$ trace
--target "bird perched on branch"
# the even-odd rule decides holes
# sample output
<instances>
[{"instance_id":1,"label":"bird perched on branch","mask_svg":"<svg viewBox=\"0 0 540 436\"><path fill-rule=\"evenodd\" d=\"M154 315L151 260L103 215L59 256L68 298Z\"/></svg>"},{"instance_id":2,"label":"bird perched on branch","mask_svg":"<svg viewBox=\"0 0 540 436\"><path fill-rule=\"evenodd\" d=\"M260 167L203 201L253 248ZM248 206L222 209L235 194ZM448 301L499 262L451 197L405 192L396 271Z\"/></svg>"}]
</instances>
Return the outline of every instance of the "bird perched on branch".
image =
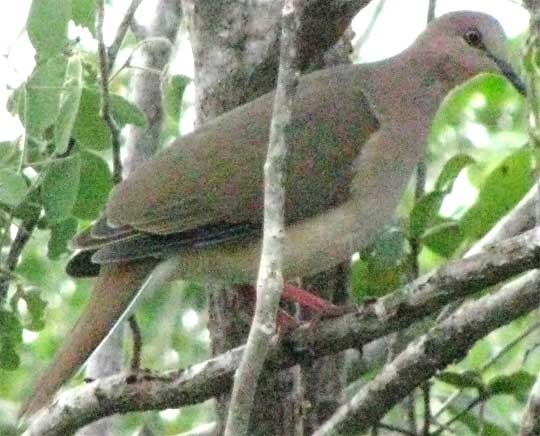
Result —
<instances>
[{"instance_id":1,"label":"bird perched on branch","mask_svg":"<svg viewBox=\"0 0 540 436\"><path fill-rule=\"evenodd\" d=\"M433 117L445 95L454 88L481 72L503 73L522 94L524 87L506 60L506 37L499 23L491 16L474 12L455 12L434 20L409 48L395 57L371 64L341 66L308 74L300 79L293 107L293 118L285 185L287 193L285 215L287 226L283 266L286 280L331 268L371 242L393 213L415 166L421 157ZM52 363L39 377L29 398L22 408L22 414L30 415L47 405L61 386L100 344L126 310L145 281L157 275L164 279L205 280L215 278L237 285L253 284L257 274L263 219L263 166L267 148L273 93L269 93L221 116L176 141L172 145L143 164L113 190L102 220L74 241L80 250L68 267L68 272L80 276L96 274L97 278L86 308Z\"/></svg>"}]
</instances>

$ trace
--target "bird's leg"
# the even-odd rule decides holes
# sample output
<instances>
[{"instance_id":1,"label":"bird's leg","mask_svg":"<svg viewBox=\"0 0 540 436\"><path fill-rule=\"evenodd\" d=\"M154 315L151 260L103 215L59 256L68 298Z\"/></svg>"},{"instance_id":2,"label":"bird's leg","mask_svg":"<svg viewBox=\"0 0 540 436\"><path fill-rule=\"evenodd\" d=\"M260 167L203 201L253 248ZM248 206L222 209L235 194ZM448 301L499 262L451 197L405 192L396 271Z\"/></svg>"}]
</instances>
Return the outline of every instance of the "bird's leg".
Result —
<instances>
[{"instance_id":1,"label":"bird's leg","mask_svg":"<svg viewBox=\"0 0 540 436\"><path fill-rule=\"evenodd\" d=\"M314 312L323 314L328 313L332 313L340 308L331 302L297 286L287 281L284 285L282 295L282 299L285 300L298 303L302 307L309 309Z\"/></svg>"},{"instance_id":2,"label":"bird's leg","mask_svg":"<svg viewBox=\"0 0 540 436\"><path fill-rule=\"evenodd\" d=\"M283 309L278 309L276 321L277 325L278 333L286 332L292 330L296 328L300 325L300 321L298 320Z\"/></svg>"},{"instance_id":3,"label":"bird's leg","mask_svg":"<svg viewBox=\"0 0 540 436\"><path fill-rule=\"evenodd\" d=\"M254 313L256 294L256 289L250 285L237 286L237 290L241 295L241 302L238 308L240 311L249 316L249 318L245 321L249 323ZM279 308L277 314L276 322L278 331L282 332L292 330L296 328L300 325L300 321L289 314L286 310Z\"/></svg>"},{"instance_id":4,"label":"bird's leg","mask_svg":"<svg viewBox=\"0 0 540 436\"><path fill-rule=\"evenodd\" d=\"M282 300L296 303L314 313L314 319L321 319L327 317L338 316L350 310L349 307L338 306L327 300L297 286L287 281L284 285L282 296ZM284 330L290 330L299 326L300 322L290 315L284 309L279 309L277 316L278 328ZM252 314L256 291L254 287L250 285L246 285L238 288L245 298L253 303L245 306L244 309Z\"/></svg>"}]
</instances>

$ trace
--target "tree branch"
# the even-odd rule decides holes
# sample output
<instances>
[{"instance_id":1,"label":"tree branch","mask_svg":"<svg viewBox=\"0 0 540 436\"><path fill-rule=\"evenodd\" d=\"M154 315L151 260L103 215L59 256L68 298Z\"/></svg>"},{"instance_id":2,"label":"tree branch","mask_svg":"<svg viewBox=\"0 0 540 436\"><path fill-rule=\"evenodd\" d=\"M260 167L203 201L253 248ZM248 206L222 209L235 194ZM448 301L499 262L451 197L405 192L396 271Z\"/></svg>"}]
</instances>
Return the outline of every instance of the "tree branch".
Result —
<instances>
[{"instance_id":1,"label":"tree branch","mask_svg":"<svg viewBox=\"0 0 540 436\"><path fill-rule=\"evenodd\" d=\"M526 0L525 5L530 14L529 35L523 56L524 70L526 74L528 122L528 133L531 152L531 164L536 190L536 194L531 203L534 204L534 219L536 226L540 221L540 163L536 152L540 146L540 74L538 70L537 60L540 53L538 46L540 39L540 0ZM520 432L520 436L532 436L540 434L540 373L538 373L530 394L523 416Z\"/></svg>"},{"instance_id":2,"label":"tree branch","mask_svg":"<svg viewBox=\"0 0 540 436\"><path fill-rule=\"evenodd\" d=\"M120 130L114 120L109 107L109 86L111 79L110 75L111 69L114 64L119 50L136 11L142 0L132 0L117 30L114 41L108 50L103 39L104 9L103 1L97 1L96 6L98 14L97 27L96 25L101 74L101 88L102 92L101 107L101 113L108 125L111 132L113 163L113 178L115 183L119 183L127 173L122 167L120 149ZM90 378L95 379L111 375L119 372L121 368L121 361L123 345L123 328L114 332L90 358L86 370L86 375ZM93 435L110 433L114 423L109 420L103 420L81 430L81 435ZM134 338L132 368L139 363L140 345ZM137 333L137 322L134 315L129 316L129 322L135 338L140 337ZM157 128L161 128L161 122ZM160 15L158 10L156 16ZM129 139L134 135L129 135Z\"/></svg>"},{"instance_id":3,"label":"tree branch","mask_svg":"<svg viewBox=\"0 0 540 436\"><path fill-rule=\"evenodd\" d=\"M228 28L219 33L216 28L202 27L191 33L191 42L195 59L204 59L213 66L196 89L199 96L196 101L199 123L232 109L274 89L279 63L280 14L272 10L280 7L281 2L260 1L242 5L244 16L254 15L244 9L251 7L258 7L257 23L247 22L244 28L245 41L257 41L264 39L255 51L252 44L247 48L235 38L235 32ZM311 65L317 65L325 52L338 42L356 14L373 0L305 0L303 11L298 32L298 65L302 72L311 69ZM183 0L184 10L187 16L191 15L197 3L197 16L215 15L216 13L233 14L230 10L230 4L226 3L227 9L218 12L219 2L198 2L194 0ZM224 76L223 67L229 73ZM260 27L262 20L265 28ZM264 13L264 20L259 19Z\"/></svg>"},{"instance_id":4,"label":"tree branch","mask_svg":"<svg viewBox=\"0 0 540 436\"><path fill-rule=\"evenodd\" d=\"M424 317L431 315L450 302L459 299L521 273L536 266L540 257L540 233L537 228L503 242L478 255L452 262L385 296L373 303L362 306L358 311L336 318L321 320L315 329L309 326L299 328L292 332L279 343L271 345L265 368L272 371L290 367L300 362L307 363L317 358L351 348L358 348L376 339L405 328ZM184 370L158 375L149 374L138 377L118 375L98 380L90 384L70 390L64 394L33 422L26 435L65 435L94 420L117 413L179 407L204 401L230 389L233 375L238 367L244 347L238 347L230 351ZM525 289L522 296L509 302L503 298L495 297L493 301L500 302L501 320L509 321L511 311L521 307L524 297L527 301L527 310L533 310L540 297L537 277L528 274L528 281L520 280ZM470 313L472 318L477 318L484 310ZM453 323L457 316L453 316L444 323ZM463 336L457 329L453 335ZM514 318L524 313L517 311ZM534 293L528 288L536 286ZM456 342L463 339L453 338Z\"/></svg>"},{"instance_id":5,"label":"tree branch","mask_svg":"<svg viewBox=\"0 0 540 436\"><path fill-rule=\"evenodd\" d=\"M488 247L501 241L512 237L525 231L529 230L535 226L535 210L538 193L538 188L535 184L530 190L511 211L502 218L492 227L488 233L473 245L467 252L465 256L470 256L479 253Z\"/></svg>"},{"instance_id":6,"label":"tree branch","mask_svg":"<svg viewBox=\"0 0 540 436\"><path fill-rule=\"evenodd\" d=\"M108 53L108 64L113 67L117 55L126 34L133 20L134 15L140 4L143 0L132 0L127 10L123 17L122 21L119 26L113 43L109 46Z\"/></svg>"},{"instance_id":7,"label":"tree branch","mask_svg":"<svg viewBox=\"0 0 540 436\"><path fill-rule=\"evenodd\" d=\"M144 127L130 126L124 148L124 156L123 163L125 176L129 174L139 165L154 154L159 148L163 116L162 87L163 73L170 61L177 35L181 13L180 0L160 0L156 7L156 14L149 28L144 30L146 38L137 45L140 49L143 69L137 69L133 79L133 101L145 114L148 124Z\"/></svg>"},{"instance_id":8,"label":"tree branch","mask_svg":"<svg viewBox=\"0 0 540 436\"><path fill-rule=\"evenodd\" d=\"M120 131L112 116L110 109L109 86L109 75L110 71L109 58L103 35L104 13L104 0L96 0L97 17L96 34L98 42L98 48L100 71L101 101L100 114L107 124L111 132L112 144L113 170L113 180L115 184L122 180L122 168L120 156Z\"/></svg>"},{"instance_id":9,"label":"tree branch","mask_svg":"<svg viewBox=\"0 0 540 436\"><path fill-rule=\"evenodd\" d=\"M451 363L464 358L475 342L497 328L535 309L540 302L540 271L535 270L504 286L493 295L489 294L479 300L465 306L410 345L378 374L371 382L366 385L348 402L339 408L336 412L313 436L360 433L376 423L400 400L418 385L427 380L439 370Z\"/></svg>"},{"instance_id":10,"label":"tree branch","mask_svg":"<svg viewBox=\"0 0 540 436\"><path fill-rule=\"evenodd\" d=\"M292 116L292 105L297 85L296 54L296 34L299 16L303 8L301 0L285 0L282 11L282 27L279 72L272 116L268 149L264 170L265 191L264 196L264 228L262 248L257 285L257 296L254 316L241 362L236 374L228 414L224 436L242 436L247 434L253 403L259 378L261 374L267 354L276 331L276 318L284 283L282 273L283 253L285 234L285 190L284 186L289 133Z\"/></svg>"},{"instance_id":11,"label":"tree branch","mask_svg":"<svg viewBox=\"0 0 540 436\"><path fill-rule=\"evenodd\" d=\"M38 208L33 215L33 216L22 221L17 230L15 237L11 243L7 257L5 261L5 267L7 271L0 275L0 308L6 300L12 276L11 273L15 271L20 257L24 248L30 239L39 219L39 214L40 210ZM5 232L9 232L9 225L5 230Z\"/></svg>"}]
</instances>

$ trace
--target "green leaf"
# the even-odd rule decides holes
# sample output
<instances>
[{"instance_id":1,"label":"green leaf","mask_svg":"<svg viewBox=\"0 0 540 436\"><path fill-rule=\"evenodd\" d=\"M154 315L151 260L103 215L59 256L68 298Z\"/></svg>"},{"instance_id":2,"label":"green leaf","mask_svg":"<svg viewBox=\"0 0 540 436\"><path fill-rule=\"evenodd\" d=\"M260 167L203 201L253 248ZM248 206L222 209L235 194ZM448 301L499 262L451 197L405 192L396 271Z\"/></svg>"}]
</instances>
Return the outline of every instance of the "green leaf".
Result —
<instances>
[{"instance_id":1,"label":"green leaf","mask_svg":"<svg viewBox=\"0 0 540 436\"><path fill-rule=\"evenodd\" d=\"M2 309L0 309L0 337L4 338L13 344L17 344L22 343L22 326L18 318L13 312Z\"/></svg>"},{"instance_id":2,"label":"green leaf","mask_svg":"<svg viewBox=\"0 0 540 436\"><path fill-rule=\"evenodd\" d=\"M373 258L377 260L378 269L382 269L390 266L394 266L398 264L404 253L405 239L405 235L401 227L393 226L388 226L383 231L373 245L370 255Z\"/></svg>"},{"instance_id":3,"label":"green leaf","mask_svg":"<svg viewBox=\"0 0 540 436\"><path fill-rule=\"evenodd\" d=\"M75 24L83 26L89 29L92 35L95 36L95 19L96 13L95 4L95 0L72 0L72 18Z\"/></svg>"},{"instance_id":4,"label":"green leaf","mask_svg":"<svg viewBox=\"0 0 540 436\"><path fill-rule=\"evenodd\" d=\"M355 298L359 300L366 297L377 297L385 294L399 285L402 278L404 266L406 262L405 241L404 231L400 228L391 226L385 229L378 240L373 245L370 250L362 254L360 259L353 263L351 278L352 287Z\"/></svg>"},{"instance_id":5,"label":"green leaf","mask_svg":"<svg viewBox=\"0 0 540 436\"><path fill-rule=\"evenodd\" d=\"M436 114L433 121L430 134L431 141L438 137L445 128L449 126L456 126L461 123L466 113L465 109L469 105L472 95L471 88L472 84L471 80L465 84L457 87L450 92L444 100L440 108Z\"/></svg>"},{"instance_id":6,"label":"green leaf","mask_svg":"<svg viewBox=\"0 0 540 436\"><path fill-rule=\"evenodd\" d=\"M520 400L526 398L531 388L535 381L535 376L534 376L526 371L518 371L511 374L498 376L495 377L489 381L487 388L489 395L499 395L503 394L514 395Z\"/></svg>"},{"instance_id":7,"label":"green leaf","mask_svg":"<svg viewBox=\"0 0 540 436\"><path fill-rule=\"evenodd\" d=\"M61 221L50 224L51 236L48 245L48 257L53 260L58 259L61 255L67 251L67 244L73 237L76 234L78 226L78 219L71 217Z\"/></svg>"},{"instance_id":8,"label":"green leaf","mask_svg":"<svg viewBox=\"0 0 540 436\"><path fill-rule=\"evenodd\" d=\"M127 124L132 124L141 127L145 127L147 123L145 115L138 107L121 96L115 94L111 94L110 97L111 112L116 122L117 122L120 128Z\"/></svg>"},{"instance_id":9,"label":"green leaf","mask_svg":"<svg viewBox=\"0 0 540 436\"><path fill-rule=\"evenodd\" d=\"M42 200L46 215L50 223L62 221L71 216L71 213L76 200L79 187L81 164L81 159L79 153L72 156L54 160L48 167L41 185L41 190Z\"/></svg>"},{"instance_id":10,"label":"green leaf","mask_svg":"<svg viewBox=\"0 0 540 436\"><path fill-rule=\"evenodd\" d=\"M165 85L164 95L163 97L164 107L166 115L178 122L180 118L183 95L187 86L191 81L189 77L182 75L172 75L167 81Z\"/></svg>"},{"instance_id":11,"label":"green leaf","mask_svg":"<svg viewBox=\"0 0 540 436\"><path fill-rule=\"evenodd\" d=\"M422 243L427 247L437 254L448 258L452 256L463 240L463 232L458 222L451 220L445 220L440 223L426 230L422 237Z\"/></svg>"},{"instance_id":12,"label":"green leaf","mask_svg":"<svg viewBox=\"0 0 540 436\"><path fill-rule=\"evenodd\" d=\"M28 191L24 199L13 211L13 217L23 220L29 220L34 221L38 219L41 213L42 208L41 197L39 190L35 189Z\"/></svg>"},{"instance_id":13,"label":"green leaf","mask_svg":"<svg viewBox=\"0 0 540 436\"><path fill-rule=\"evenodd\" d=\"M6 108L11 115L15 116L19 114L19 107L22 105L21 100L24 96L23 95L24 89L24 85L22 85L12 91L8 98L6 105Z\"/></svg>"},{"instance_id":14,"label":"green leaf","mask_svg":"<svg viewBox=\"0 0 540 436\"><path fill-rule=\"evenodd\" d=\"M7 168L0 170L0 202L9 207L17 207L25 198L27 191L27 185L23 176L10 169Z\"/></svg>"},{"instance_id":15,"label":"green leaf","mask_svg":"<svg viewBox=\"0 0 540 436\"><path fill-rule=\"evenodd\" d=\"M459 154L454 156L446 162L436 182L434 190L438 191L442 191L451 192L453 184L455 180L462 170L467 166L475 163L475 160L470 156L466 154Z\"/></svg>"},{"instance_id":16,"label":"green leaf","mask_svg":"<svg viewBox=\"0 0 540 436\"><path fill-rule=\"evenodd\" d=\"M91 152L83 151L81 154L81 168L79 189L74 207L72 211L73 215L81 219L90 220L96 219L103 209L113 185L111 172L108 165L102 158Z\"/></svg>"},{"instance_id":17,"label":"green leaf","mask_svg":"<svg viewBox=\"0 0 540 436\"><path fill-rule=\"evenodd\" d=\"M111 147L112 142L110 129L106 123L100 116L100 96L97 91L85 87L82 92L80 104L73 130L73 135L76 140L82 147L99 150L103 150Z\"/></svg>"},{"instance_id":18,"label":"green leaf","mask_svg":"<svg viewBox=\"0 0 540 436\"><path fill-rule=\"evenodd\" d=\"M71 0L33 0L30 10L27 22L27 29L30 41L36 50L40 59L47 59L61 51L65 46L67 42L67 35L68 23L71 17Z\"/></svg>"},{"instance_id":19,"label":"green leaf","mask_svg":"<svg viewBox=\"0 0 540 436\"><path fill-rule=\"evenodd\" d=\"M411 238L419 238L424 232L428 226L437 216L446 193L441 191L434 191L424 195L415 205L410 215L410 224L409 233Z\"/></svg>"},{"instance_id":20,"label":"green leaf","mask_svg":"<svg viewBox=\"0 0 540 436\"><path fill-rule=\"evenodd\" d=\"M519 201L532 185L532 180L530 170L531 166L531 154L529 149L520 149L509 156L487 176L480 191L476 202L461 219L461 227L468 238L477 239L488 231L494 223L510 210Z\"/></svg>"},{"instance_id":21,"label":"green leaf","mask_svg":"<svg viewBox=\"0 0 540 436\"><path fill-rule=\"evenodd\" d=\"M0 141L0 160L1 166L11 166L13 167L18 164L20 158L19 143L18 139L13 141Z\"/></svg>"},{"instance_id":22,"label":"green leaf","mask_svg":"<svg viewBox=\"0 0 540 436\"><path fill-rule=\"evenodd\" d=\"M207 295L204 289L200 283L194 282L186 282L185 286L183 287L183 291L186 299L186 303L200 311L205 310L207 303Z\"/></svg>"},{"instance_id":23,"label":"green leaf","mask_svg":"<svg viewBox=\"0 0 540 436\"><path fill-rule=\"evenodd\" d=\"M458 373L450 371L444 371L436 376L437 379L446 383L454 386L460 388L473 388L478 390L483 391L485 387L481 376L478 372L472 371L466 371L462 373Z\"/></svg>"},{"instance_id":24,"label":"green leaf","mask_svg":"<svg viewBox=\"0 0 540 436\"><path fill-rule=\"evenodd\" d=\"M458 420L465 425L474 435L485 436L510 436L516 433L510 433L501 427L485 419L481 420L476 414L466 411L464 411L454 406L450 406L449 409L455 416L459 415ZM435 432L434 435L442 435L445 433ZM481 424L484 430L480 433Z\"/></svg>"},{"instance_id":25,"label":"green leaf","mask_svg":"<svg viewBox=\"0 0 540 436\"><path fill-rule=\"evenodd\" d=\"M34 290L29 290L31 291L26 291L22 297L26 301L27 308L31 318L31 323L24 328L34 331L38 331L43 329L44 325L44 319L43 319L47 302L41 298L41 292Z\"/></svg>"},{"instance_id":26,"label":"green leaf","mask_svg":"<svg viewBox=\"0 0 540 436\"><path fill-rule=\"evenodd\" d=\"M69 59L67 69L63 92L61 97L60 110L57 121L54 127L55 146L57 154L64 154L67 150L70 139L78 111L82 93L82 65L81 60L78 56L74 56Z\"/></svg>"},{"instance_id":27,"label":"green leaf","mask_svg":"<svg viewBox=\"0 0 540 436\"><path fill-rule=\"evenodd\" d=\"M0 336L0 369L11 371L15 370L19 367L20 363L20 358L16 352L14 344L5 337Z\"/></svg>"},{"instance_id":28,"label":"green leaf","mask_svg":"<svg viewBox=\"0 0 540 436\"><path fill-rule=\"evenodd\" d=\"M16 94L17 102L17 112L29 135L40 136L46 128L50 126L56 121L59 111L59 101L63 86L67 62L64 56L58 55L41 64L37 65L30 78L20 91Z\"/></svg>"}]
</instances>

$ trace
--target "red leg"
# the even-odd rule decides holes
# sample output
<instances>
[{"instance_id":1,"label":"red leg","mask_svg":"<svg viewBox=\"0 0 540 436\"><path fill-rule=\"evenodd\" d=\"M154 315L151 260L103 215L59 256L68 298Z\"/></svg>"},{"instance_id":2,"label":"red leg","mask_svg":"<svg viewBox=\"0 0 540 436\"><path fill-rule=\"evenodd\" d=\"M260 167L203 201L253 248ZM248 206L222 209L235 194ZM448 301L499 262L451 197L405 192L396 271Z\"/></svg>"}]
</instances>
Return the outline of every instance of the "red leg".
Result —
<instances>
[{"instance_id":1,"label":"red leg","mask_svg":"<svg viewBox=\"0 0 540 436\"><path fill-rule=\"evenodd\" d=\"M298 303L299 305L316 313L316 317L321 318L328 316L332 317L343 313L350 310L350 309L339 306L310 292L300 288L290 283L285 283L282 294L282 299L285 300ZM282 309L279 309L277 316L278 327L287 330L295 328L299 325L299 322ZM247 311L252 315L256 292L253 286L246 285L238 288L241 293L252 303L248 305Z\"/></svg>"},{"instance_id":2,"label":"red leg","mask_svg":"<svg viewBox=\"0 0 540 436\"><path fill-rule=\"evenodd\" d=\"M277 318L276 320L278 332L284 332L295 329L300 325L300 321L290 315L284 310L280 308L277 313Z\"/></svg>"},{"instance_id":3,"label":"red leg","mask_svg":"<svg viewBox=\"0 0 540 436\"><path fill-rule=\"evenodd\" d=\"M289 283L286 283L283 289L282 298L289 301L296 302L302 306L317 312L334 312L338 307L331 302L303 289L297 287Z\"/></svg>"},{"instance_id":4,"label":"red leg","mask_svg":"<svg viewBox=\"0 0 540 436\"><path fill-rule=\"evenodd\" d=\"M251 318L253 316L256 297L256 292L254 287L249 285L238 286L238 292L242 295L244 303L241 310ZM290 315L284 310L280 308L277 313L277 318L276 320L278 331L287 331L295 329L300 325L299 321Z\"/></svg>"}]
</instances>

